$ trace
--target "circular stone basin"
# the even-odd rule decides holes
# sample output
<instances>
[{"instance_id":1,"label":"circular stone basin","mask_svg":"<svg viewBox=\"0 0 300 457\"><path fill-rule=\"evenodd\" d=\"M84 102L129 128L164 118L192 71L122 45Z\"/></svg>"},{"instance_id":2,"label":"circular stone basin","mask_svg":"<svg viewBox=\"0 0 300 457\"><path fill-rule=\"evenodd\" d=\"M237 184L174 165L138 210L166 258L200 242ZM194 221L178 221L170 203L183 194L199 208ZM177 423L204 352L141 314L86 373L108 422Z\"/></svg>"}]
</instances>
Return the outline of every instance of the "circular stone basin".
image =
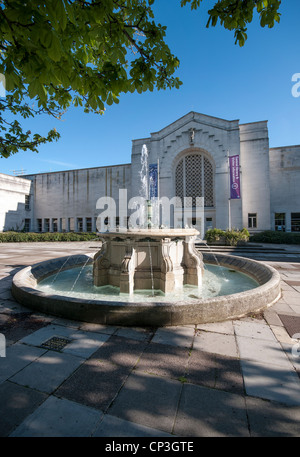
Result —
<instances>
[{"instance_id":1,"label":"circular stone basin","mask_svg":"<svg viewBox=\"0 0 300 457\"><path fill-rule=\"evenodd\" d=\"M180 297L175 301L168 301L167 295L162 301L158 295L153 301L143 301L143 296L140 296L138 301L131 301L120 296L118 300L79 298L62 294L58 291L54 294L39 290L39 283L54 274L53 279L65 270L92 265L93 257L89 255L77 255L45 261L23 269L14 276L12 286L12 293L16 300L27 307L48 314L73 320L110 325L147 326L165 326L217 322L240 317L250 312L258 311L275 303L281 297L280 275L274 268L246 258L217 254L202 253L205 265L216 265L245 274L254 280L253 288L242 292L226 295L221 295L209 298L196 298L193 291L190 297L184 299Z\"/></svg>"}]
</instances>

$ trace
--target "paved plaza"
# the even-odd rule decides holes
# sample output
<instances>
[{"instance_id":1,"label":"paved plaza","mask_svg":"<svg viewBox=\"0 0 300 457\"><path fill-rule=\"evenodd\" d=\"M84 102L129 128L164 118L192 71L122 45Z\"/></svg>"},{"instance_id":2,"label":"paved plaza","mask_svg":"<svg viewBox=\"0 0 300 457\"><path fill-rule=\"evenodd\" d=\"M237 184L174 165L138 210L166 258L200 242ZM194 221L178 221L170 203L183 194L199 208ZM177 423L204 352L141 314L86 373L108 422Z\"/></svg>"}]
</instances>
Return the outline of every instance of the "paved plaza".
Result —
<instances>
[{"instance_id":1,"label":"paved plaza","mask_svg":"<svg viewBox=\"0 0 300 457\"><path fill-rule=\"evenodd\" d=\"M296 333L300 339L300 247L286 247L286 251L253 254L252 258L264 261L278 270L282 279L282 297L277 303L263 312L220 323L159 328L116 327L65 320L52 316L41 315L18 304L11 294L11 282L15 273L24 267L45 260L62 256L97 252L98 242L64 243L0 243L0 334L4 335L6 343L5 356L0 358L0 436L5 437L173 437L259 437L264 436L285 437L300 436L300 351Z\"/></svg>"}]
</instances>

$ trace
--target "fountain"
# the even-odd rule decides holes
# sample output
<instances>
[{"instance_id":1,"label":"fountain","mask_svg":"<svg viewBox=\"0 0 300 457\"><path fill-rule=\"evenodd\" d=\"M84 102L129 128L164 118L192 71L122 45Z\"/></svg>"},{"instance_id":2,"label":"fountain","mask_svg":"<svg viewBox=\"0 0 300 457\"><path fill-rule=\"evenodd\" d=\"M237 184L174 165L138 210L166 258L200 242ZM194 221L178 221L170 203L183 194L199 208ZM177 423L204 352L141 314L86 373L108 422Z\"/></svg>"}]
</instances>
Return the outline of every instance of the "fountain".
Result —
<instances>
[{"instance_id":1,"label":"fountain","mask_svg":"<svg viewBox=\"0 0 300 457\"><path fill-rule=\"evenodd\" d=\"M120 230L98 233L102 248L93 255L71 256L44 262L25 268L15 275L13 279L12 292L15 298L24 305L37 310L65 318L104 324L158 326L215 322L238 317L270 306L278 300L281 294L280 277L277 271L269 266L246 258L210 253L201 253L195 246L195 240L199 233L195 228L160 228L156 202L151 200L148 176L148 152L144 145L142 152L141 197L144 204L140 206L139 225Z\"/></svg>"},{"instance_id":2,"label":"fountain","mask_svg":"<svg viewBox=\"0 0 300 457\"><path fill-rule=\"evenodd\" d=\"M124 231L100 233L99 237L103 242L101 250L94 256L94 285L99 286L110 285L119 287L120 293L131 294L136 290L158 289L167 294L175 290L182 289L185 284L195 285L200 287L202 282L203 267L202 254L196 250L194 241L199 232L194 229L160 229L153 222L153 205L150 199L151 185L148 176L148 153L146 145L142 147L141 164L141 171L140 175L142 204L139 209L139 226ZM156 222L159 217L155 216Z\"/></svg>"}]
</instances>

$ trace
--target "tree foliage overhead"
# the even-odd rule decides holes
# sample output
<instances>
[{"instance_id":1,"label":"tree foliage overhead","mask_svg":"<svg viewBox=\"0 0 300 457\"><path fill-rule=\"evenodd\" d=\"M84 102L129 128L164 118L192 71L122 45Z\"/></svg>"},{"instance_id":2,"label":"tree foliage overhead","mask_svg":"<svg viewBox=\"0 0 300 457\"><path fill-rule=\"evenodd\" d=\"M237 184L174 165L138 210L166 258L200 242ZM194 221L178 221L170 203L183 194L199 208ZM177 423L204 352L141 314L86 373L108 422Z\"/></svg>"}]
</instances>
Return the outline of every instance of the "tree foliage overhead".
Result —
<instances>
[{"instance_id":1,"label":"tree foliage overhead","mask_svg":"<svg viewBox=\"0 0 300 457\"><path fill-rule=\"evenodd\" d=\"M217 0L214 6L208 11L209 17L207 24L207 27L212 26L216 26L219 20L224 29L234 30L235 42L242 46L244 45L247 38L247 25L252 22L255 11L259 14L260 24L263 27L267 26L271 29L275 24L275 22L279 23L280 19L279 9L281 4L281 0ZM183 6L190 2L192 9L197 9L203 0L181 0L181 5Z\"/></svg>"},{"instance_id":2,"label":"tree foliage overhead","mask_svg":"<svg viewBox=\"0 0 300 457\"><path fill-rule=\"evenodd\" d=\"M19 119L45 113L58 118L72 105L83 107L84 111L102 113L107 105L118 103L121 93L151 91L155 89L177 88L182 84L174 74L180 62L172 53L165 41L166 27L156 23L152 9L153 0L47 0L43 2L36 0L0 0L0 71L5 77L7 96L0 99L0 157L8 157L20 150L38 150L38 145L59 139L59 134L54 128L45 136L23 131ZM242 46L246 39L246 26L252 19L254 9L260 14L261 24L270 26L279 21L279 0L219 0L209 12L208 25L215 26L219 19L223 27L235 31L236 39ZM181 0L181 7L189 3L192 9L198 9L202 0Z\"/></svg>"}]
</instances>

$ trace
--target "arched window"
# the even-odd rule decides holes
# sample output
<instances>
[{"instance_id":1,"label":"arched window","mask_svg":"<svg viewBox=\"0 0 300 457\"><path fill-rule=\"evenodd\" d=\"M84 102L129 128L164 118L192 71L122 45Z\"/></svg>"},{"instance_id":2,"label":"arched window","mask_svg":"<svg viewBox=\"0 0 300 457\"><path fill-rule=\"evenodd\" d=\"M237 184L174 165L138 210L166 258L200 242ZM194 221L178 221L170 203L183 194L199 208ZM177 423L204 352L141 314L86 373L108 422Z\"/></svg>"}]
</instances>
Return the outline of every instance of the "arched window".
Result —
<instances>
[{"instance_id":1,"label":"arched window","mask_svg":"<svg viewBox=\"0 0 300 457\"><path fill-rule=\"evenodd\" d=\"M196 206L196 197L204 197L204 207L210 207L214 206L213 168L212 164L207 157L201 154L193 153L183 157L176 166L175 175L175 187L176 197L180 198L183 205L183 197L192 197L192 207Z\"/></svg>"}]
</instances>

